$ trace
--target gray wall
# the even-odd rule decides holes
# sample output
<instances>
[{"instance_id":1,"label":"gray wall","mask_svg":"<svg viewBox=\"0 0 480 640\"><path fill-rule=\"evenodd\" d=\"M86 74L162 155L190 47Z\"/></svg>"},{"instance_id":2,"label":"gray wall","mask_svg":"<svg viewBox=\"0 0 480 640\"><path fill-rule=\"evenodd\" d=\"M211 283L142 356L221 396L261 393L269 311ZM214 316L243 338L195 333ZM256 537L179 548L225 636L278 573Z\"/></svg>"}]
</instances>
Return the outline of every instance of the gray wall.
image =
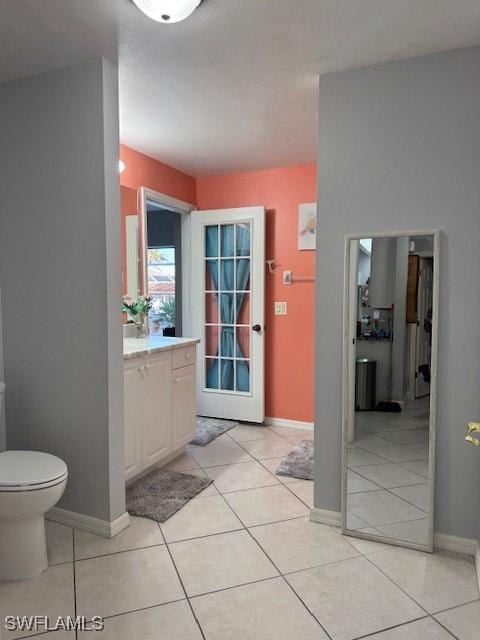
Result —
<instances>
[{"instance_id":1,"label":"gray wall","mask_svg":"<svg viewBox=\"0 0 480 640\"><path fill-rule=\"evenodd\" d=\"M7 389L7 448L25 448L55 453L67 462L71 476L60 507L110 521L125 511L123 461L123 370L119 305L121 299L117 71L108 63L99 59L79 66L0 85L0 277L2 288L4 364Z\"/></svg>"},{"instance_id":2,"label":"gray wall","mask_svg":"<svg viewBox=\"0 0 480 640\"><path fill-rule=\"evenodd\" d=\"M4 451L6 448L6 436L5 413L5 407L0 406L0 451ZM3 349L2 330L2 323L1 300L1 285L0 287L0 381L4 381ZM3 399L3 406L4 404L4 397Z\"/></svg>"},{"instance_id":3,"label":"gray wall","mask_svg":"<svg viewBox=\"0 0 480 640\"><path fill-rule=\"evenodd\" d=\"M345 233L361 233L367 238L371 232L441 229L442 233L440 288L437 469L435 529L440 532L468 537L480 537L480 503L477 489L480 485L480 459L477 451L465 445L463 438L466 421L480 418L480 252L478 248L480 237L480 48L476 47L405 60L322 76L320 80L319 203L317 266L316 414L316 460L315 507L336 511L340 510L342 338L342 300ZM329 300L329 313L325 314L322 308L325 300Z\"/></svg>"}]
</instances>

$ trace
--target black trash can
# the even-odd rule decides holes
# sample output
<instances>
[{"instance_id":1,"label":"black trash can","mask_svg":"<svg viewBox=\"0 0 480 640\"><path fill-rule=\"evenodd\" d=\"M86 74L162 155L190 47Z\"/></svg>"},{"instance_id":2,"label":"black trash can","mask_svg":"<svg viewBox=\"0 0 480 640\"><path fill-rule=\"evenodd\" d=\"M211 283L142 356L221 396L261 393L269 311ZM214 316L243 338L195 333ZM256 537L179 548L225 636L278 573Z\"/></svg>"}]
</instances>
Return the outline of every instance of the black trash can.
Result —
<instances>
[{"instance_id":1,"label":"black trash can","mask_svg":"<svg viewBox=\"0 0 480 640\"><path fill-rule=\"evenodd\" d=\"M376 404L376 360L368 358L357 358L356 363L355 390L355 407L357 411L374 411Z\"/></svg>"}]
</instances>

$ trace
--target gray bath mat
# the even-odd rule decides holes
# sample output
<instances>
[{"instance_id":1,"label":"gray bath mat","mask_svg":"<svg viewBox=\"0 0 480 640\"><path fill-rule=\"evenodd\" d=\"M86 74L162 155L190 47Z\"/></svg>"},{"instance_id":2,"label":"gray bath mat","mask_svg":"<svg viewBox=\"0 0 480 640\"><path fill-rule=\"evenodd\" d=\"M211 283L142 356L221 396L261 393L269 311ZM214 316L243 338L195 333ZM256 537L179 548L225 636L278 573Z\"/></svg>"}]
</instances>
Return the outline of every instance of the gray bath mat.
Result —
<instances>
[{"instance_id":1,"label":"gray bath mat","mask_svg":"<svg viewBox=\"0 0 480 640\"><path fill-rule=\"evenodd\" d=\"M211 479L191 475L169 470L158 469L141 478L128 487L126 493L126 500L127 510L131 515L149 518L158 522L164 522L200 492L212 483Z\"/></svg>"},{"instance_id":2,"label":"gray bath mat","mask_svg":"<svg viewBox=\"0 0 480 640\"><path fill-rule=\"evenodd\" d=\"M314 461L314 444L312 440L301 440L281 463L276 472L276 475L288 476L300 479L310 480L314 479L313 473Z\"/></svg>"},{"instance_id":3,"label":"gray bath mat","mask_svg":"<svg viewBox=\"0 0 480 640\"><path fill-rule=\"evenodd\" d=\"M189 444L204 446L227 431L238 425L238 422L213 418L197 416L196 437Z\"/></svg>"}]
</instances>

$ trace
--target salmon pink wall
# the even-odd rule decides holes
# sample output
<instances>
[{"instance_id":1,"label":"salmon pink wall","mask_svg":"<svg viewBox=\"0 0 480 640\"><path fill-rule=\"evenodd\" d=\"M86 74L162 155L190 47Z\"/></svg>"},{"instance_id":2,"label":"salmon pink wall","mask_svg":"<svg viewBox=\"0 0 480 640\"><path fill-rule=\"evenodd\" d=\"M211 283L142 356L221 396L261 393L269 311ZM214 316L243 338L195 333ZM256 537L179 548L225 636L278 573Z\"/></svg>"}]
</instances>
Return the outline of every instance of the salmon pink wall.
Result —
<instances>
[{"instance_id":1,"label":"salmon pink wall","mask_svg":"<svg viewBox=\"0 0 480 640\"><path fill-rule=\"evenodd\" d=\"M126 217L129 215L135 215L137 211L137 191L121 185L120 190L121 214L121 257L122 279L122 293L126 294Z\"/></svg>"},{"instance_id":2,"label":"salmon pink wall","mask_svg":"<svg viewBox=\"0 0 480 640\"><path fill-rule=\"evenodd\" d=\"M120 178L121 185L136 190L143 186L192 204L196 204L196 182L194 177L188 175L124 145L120 145L120 158L127 165Z\"/></svg>"},{"instance_id":3,"label":"salmon pink wall","mask_svg":"<svg viewBox=\"0 0 480 640\"><path fill-rule=\"evenodd\" d=\"M198 209L211 209L263 205L267 209L266 248L266 257L275 261L276 270L274 275L266 274L266 415L273 417L302 421L313 422L314 340L314 286L313 282L297 283L287 286L282 284L282 270L292 270L294 276L313 276L315 269L315 251L297 251L298 204L316 201L316 166L302 166L211 177L198 178L196 186L197 203ZM288 316L274 316L274 301L286 301L288 305Z\"/></svg>"},{"instance_id":4,"label":"salmon pink wall","mask_svg":"<svg viewBox=\"0 0 480 640\"><path fill-rule=\"evenodd\" d=\"M137 195L139 187L146 187L164 194L192 204L196 204L196 182L194 178L146 155L124 145L120 145L120 157L126 167L120 176L121 193L122 273L122 291L126 294L126 234L125 219L127 215L137 214Z\"/></svg>"}]
</instances>

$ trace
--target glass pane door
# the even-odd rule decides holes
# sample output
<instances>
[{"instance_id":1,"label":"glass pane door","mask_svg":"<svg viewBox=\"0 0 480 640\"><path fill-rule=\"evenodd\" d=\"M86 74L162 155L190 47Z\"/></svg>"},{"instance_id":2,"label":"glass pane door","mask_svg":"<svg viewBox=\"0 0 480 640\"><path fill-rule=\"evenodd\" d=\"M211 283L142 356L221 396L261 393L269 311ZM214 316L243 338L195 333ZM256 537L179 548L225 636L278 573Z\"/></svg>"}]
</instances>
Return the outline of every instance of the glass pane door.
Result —
<instances>
[{"instance_id":1,"label":"glass pane door","mask_svg":"<svg viewBox=\"0 0 480 640\"><path fill-rule=\"evenodd\" d=\"M215 392L235 394L251 394L251 387L251 287L251 222L237 222L232 224L222 224L208 225L204 227L204 287L205 310L204 318L205 340L205 390Z\"/></svg>"}]
</instances>

